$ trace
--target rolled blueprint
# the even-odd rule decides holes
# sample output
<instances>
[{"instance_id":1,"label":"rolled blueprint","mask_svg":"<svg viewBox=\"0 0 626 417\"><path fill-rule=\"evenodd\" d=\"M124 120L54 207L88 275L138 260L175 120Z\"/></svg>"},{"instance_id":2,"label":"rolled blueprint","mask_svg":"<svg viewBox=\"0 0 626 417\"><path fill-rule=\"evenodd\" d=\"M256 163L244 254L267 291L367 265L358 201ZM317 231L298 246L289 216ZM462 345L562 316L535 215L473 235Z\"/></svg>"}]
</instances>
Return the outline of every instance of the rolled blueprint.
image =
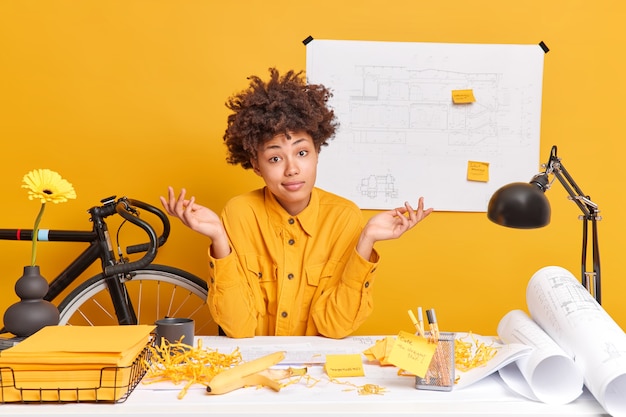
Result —
<instances>
[{"instance_id":1,"label":"rolled blueprint","mask_svg":"<svg viewBox=\"0 0 626 417\"><path fill-rule=\"evenodd\" d=\"M606 411L614 417L626 415L626 334L572 274L562 267L549 266L541 269L532 276L527 287L526 300L530 315L537 324L560 346L574 358L575 362L582 372L586 386Z\"/></svg>"},{"instance_id":2,"label":"rolled blueprint","mask_svg":"<svg viewBox=\"0 0 626 417\"><path fill-rule=\"evenodd\" d=\"M518 343L533 346L532 352L499 370L499 374L509 387L528 398L550 404L567 404L582 395L584 382L582 372L571 357L534 321L523 310L513 310L505 315L498 324L497 332L500 339L507 344Z\"/></svg>"}]
</instances>

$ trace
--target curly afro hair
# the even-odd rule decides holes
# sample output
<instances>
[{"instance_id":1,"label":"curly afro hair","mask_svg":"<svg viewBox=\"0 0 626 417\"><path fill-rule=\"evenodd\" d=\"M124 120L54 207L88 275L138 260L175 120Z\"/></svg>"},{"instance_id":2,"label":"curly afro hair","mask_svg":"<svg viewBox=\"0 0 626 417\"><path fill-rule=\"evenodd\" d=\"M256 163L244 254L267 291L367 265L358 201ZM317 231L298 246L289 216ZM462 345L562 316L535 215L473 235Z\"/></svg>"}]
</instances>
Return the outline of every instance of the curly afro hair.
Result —
<instances>
[{"instance_id":1,"label":"curly afro hair","mask_svg":"<svg viewBox=\"0 0 626 417\"><path fill-rule=\"evenodd\" d=\"M332 96L331 90L320 84L307 84L302 73L291 70L281 76L276 68L270 68L270 79L266 83L256 76L249 76L250 84L247 89L229 98L225 104L233 113L228 116L227 127L223 138L228 150L227 162L234 165L239 164L246 169L252 168L250 158L256 158L257 147L278 134L305 130L312 138L317 151L321 151L321 147L327 145L327 141L333 137L338 126L334 112L326 104Z\"/></svg>"}]
</instances>

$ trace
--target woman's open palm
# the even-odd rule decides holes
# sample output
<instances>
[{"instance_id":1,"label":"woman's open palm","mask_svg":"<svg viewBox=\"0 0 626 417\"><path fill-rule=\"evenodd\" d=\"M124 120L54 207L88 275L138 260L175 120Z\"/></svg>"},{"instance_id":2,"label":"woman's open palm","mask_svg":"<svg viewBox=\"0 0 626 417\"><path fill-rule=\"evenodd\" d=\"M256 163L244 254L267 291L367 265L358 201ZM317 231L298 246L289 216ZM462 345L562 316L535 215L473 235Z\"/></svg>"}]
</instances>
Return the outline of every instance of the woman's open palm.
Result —
<instances>
[{"instance_id":1,"label":"woman's open palm","mask_svg":"<svg viewBox=\"0 0 626 417\"><path fill-rule=\"evenodd\" d=\"M407 201L405 206L382 212L372 217L367 223L368 233L376 241L394 239L399 237L429 215L433 210L432 208L424 209L423 198L419 198L418 207L415 211Z\"/></svg>"},{"instance_id":2,"label":"woman's open palm","mask_svg":"<svg viewBox=\"0 0 626 417\"><path fill-rule=\"evenodd\" d=\"M160 197L161 202L167 213L171 216L179 218L186 226L195 231L213 239L217 235L222 234L224 229L221 220L217 214L208 208L195 203L195 196L188 199L184 198L187 190L183 189L177 198L172 187L168 187L168 198Z\"/></svg>"}]
</instances>

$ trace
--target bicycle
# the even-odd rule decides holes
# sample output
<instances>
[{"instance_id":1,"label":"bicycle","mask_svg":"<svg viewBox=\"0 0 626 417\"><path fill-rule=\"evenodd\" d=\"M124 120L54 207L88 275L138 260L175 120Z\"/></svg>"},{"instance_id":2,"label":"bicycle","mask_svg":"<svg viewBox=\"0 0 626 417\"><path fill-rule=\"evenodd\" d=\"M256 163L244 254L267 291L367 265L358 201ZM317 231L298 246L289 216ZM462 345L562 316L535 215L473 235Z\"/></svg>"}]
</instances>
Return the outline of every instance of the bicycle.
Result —
<instances>
[{"instance_id":1,"label":"bicycle","mask_svg":"<svg viewBox=\"0 0 626 417\"><path fill-rule=\"evenodd\" d=\"M99 201L103 204L88 209L89 220L93 225L91 230L45 230L46 240L52 242L88 242L88 247L73 260L49 284L49 289L44 299L54 303L60 294L76 283L80 283L57 304L60 314L60 325L114 325L153 324L157 319L165 317L186 317L194 319L196 326L196 334L218 334L217 326L211 318L206 301L208 291L206 282L193 274L175 267L152 263L156 257L158 248L167 242L170 231L170 223L166 214L156 207L144 202L123 197L112 196ZM119 234L122 226L128 222L136 226L148 235L149 242L127 246L124 254L119 243ZM33 229L0 229L0 240L32 240ZM117 233L117 256L114 251L108 225L104 219L117 214L123 218ZM161 236L157 236L155 228L140 217L140 209L150 213L158 218L162 224ZM81 282L82 276L99 258L102 272ZM139 259L130 261L130 255L144 253ZM37 238L43 240L41 230ZM3 328L0 333L7 333Z\"/></svg>"}]
</instances>

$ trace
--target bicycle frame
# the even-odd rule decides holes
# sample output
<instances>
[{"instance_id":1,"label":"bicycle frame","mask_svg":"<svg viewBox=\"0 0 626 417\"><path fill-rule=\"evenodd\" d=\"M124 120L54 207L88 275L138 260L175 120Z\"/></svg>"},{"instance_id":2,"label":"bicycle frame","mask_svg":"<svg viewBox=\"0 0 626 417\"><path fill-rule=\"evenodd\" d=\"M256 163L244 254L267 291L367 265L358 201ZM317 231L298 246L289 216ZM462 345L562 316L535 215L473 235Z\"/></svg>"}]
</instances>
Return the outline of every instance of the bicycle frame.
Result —
<instances>
[{"instance_id":1,"label":"bicycle frame","mask_svg":"<svg viewBox=\"0 0 626 417\"><path fill-rule=\"evenodd\" d=\"M101 200L103 206L95 206L88 210L93 227L91 231L61 230L39 230L38 237L39 241L74 242L82 242L89 243L88 247L81 253L56 277L49 284L49 289L44 299L53 302L59 294L75 281L95 262L100 259L102 268L120 326L121 325L138 323L132 303L125 290L123 279L134 270L142 268L150 264L156 256L157 248L165 243L169 234L170 226L168 217L160 209L143 202L122 197L118 200L113 196ZM148 243L133 245L126 248L126 254L146 252L138 261L127 262L116 259L105 218L117 214L144 230L150 239ZM0 240L32 240L33 229L0 229ZM156 215L161 221L163 225L162 235L157 238L156 232L152 226L138 217L139 213L136 208L141 208Z\"/></svg>"}]
</instances>

